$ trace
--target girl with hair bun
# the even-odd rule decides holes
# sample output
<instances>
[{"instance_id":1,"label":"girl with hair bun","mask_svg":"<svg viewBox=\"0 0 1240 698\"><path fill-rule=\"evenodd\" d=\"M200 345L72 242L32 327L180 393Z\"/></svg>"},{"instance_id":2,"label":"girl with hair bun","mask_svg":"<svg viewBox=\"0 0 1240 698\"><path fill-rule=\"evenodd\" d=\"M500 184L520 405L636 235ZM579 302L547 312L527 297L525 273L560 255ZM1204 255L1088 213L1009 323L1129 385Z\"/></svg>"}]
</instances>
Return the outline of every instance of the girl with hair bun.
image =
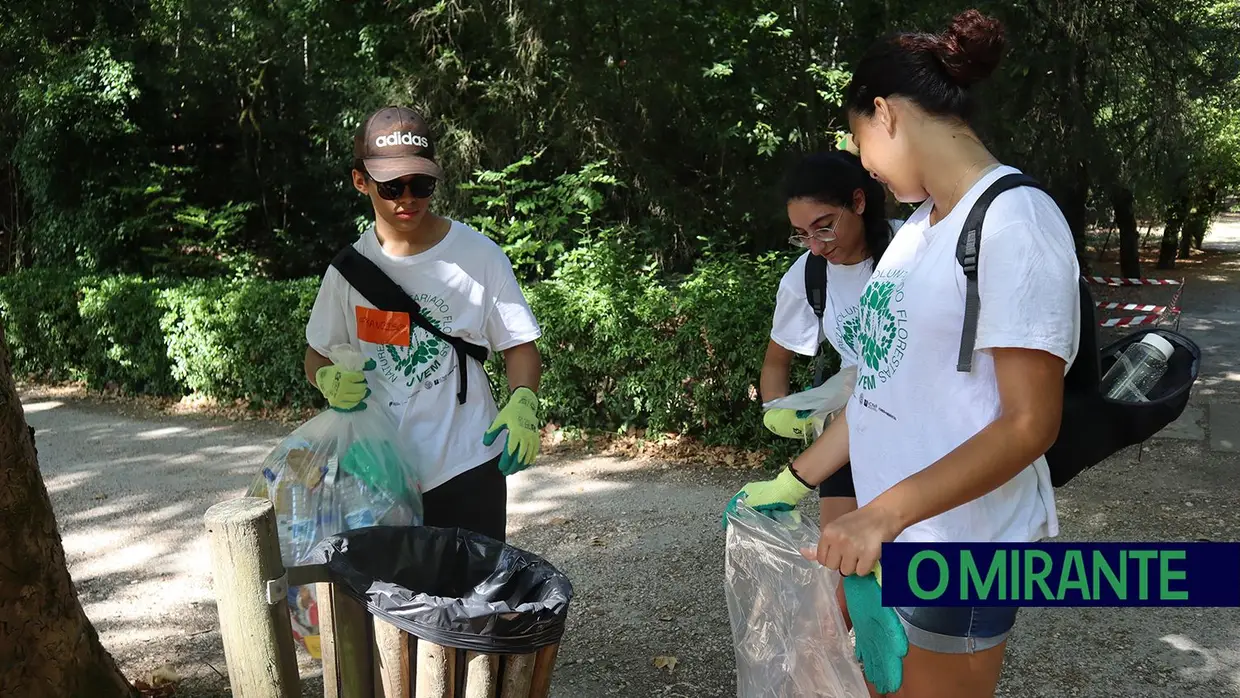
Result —
<instances>
[{"instance_id":1,"label":"girl with hair bun","mask_svg":"<svg viewBox=\"0 0 1240 698\"><path fill-rule=\"evenodd\" d=\"M1000 23L972 9L957 16L942 34L900 33L878 40L858 63L845 97L851 131L863 164L901 202L922 203L896 234L868 281L860 306L858 381L847 409L790 468L807 490L850 462L859 508L824 525L818 549L804 554L842 573L859 652L872 691L912 698L975 698L994 695L1017 609L994 607L882 608L877 600L875 571L883 542L1033 542L1058 535L1055 498L1044 455L1057 436L1061 416L1064 376L1077 354L1079 323L1078 264L1070 228L1053 199L1034 187L1017 187L1000 193L989 205L981 230L977 282L979 315L970 371L957 368L968 286L955 252L966 216L990 183L1019 170L996 160L969 124L975 104L972 87L992 73L1000 61L1005 41Z\"/></svg>"}]
</instances>

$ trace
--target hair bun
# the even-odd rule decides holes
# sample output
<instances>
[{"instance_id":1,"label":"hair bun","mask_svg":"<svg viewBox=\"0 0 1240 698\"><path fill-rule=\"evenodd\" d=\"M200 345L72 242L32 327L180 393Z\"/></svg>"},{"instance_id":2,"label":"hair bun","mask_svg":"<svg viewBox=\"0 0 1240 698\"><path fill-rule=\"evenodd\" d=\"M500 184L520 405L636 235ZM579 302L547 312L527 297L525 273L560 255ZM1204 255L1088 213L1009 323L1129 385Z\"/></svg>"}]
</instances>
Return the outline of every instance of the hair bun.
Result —
<instances>
[{"instance_id":1,"label":"hair bun","mask_svg":"<svg viewBox=\"0 0 1240 698\"><path fill-rule=\"evenodd\" d=\"M966 88L988 77L997 68L1006 45L1003 26L998 20L985 16L975 9L971 9L956 16L947 31L939 37L936 53L954 82Z\"/></svg>"}]
</instances>

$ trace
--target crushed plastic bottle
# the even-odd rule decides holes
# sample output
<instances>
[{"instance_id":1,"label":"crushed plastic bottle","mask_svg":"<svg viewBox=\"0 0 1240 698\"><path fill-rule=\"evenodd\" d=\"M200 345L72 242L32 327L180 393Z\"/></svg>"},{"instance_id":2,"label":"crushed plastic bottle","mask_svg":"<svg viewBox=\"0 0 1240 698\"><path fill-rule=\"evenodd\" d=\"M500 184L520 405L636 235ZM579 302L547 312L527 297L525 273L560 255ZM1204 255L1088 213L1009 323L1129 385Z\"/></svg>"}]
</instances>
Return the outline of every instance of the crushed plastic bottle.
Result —
<instances>
[{"instance_id":1,"label":"crushed plastic bottle","mask_svg":"<svg viewBox=\"0 0 1240 698\"><path fill-rule=\"evenodd\" d=\"M1170 359L1174 353L1174 347L1170 342L1154 333L1144 335L1141 341L1130 345L1107 372L1102 380L1102 389L1107 398L1127 402L1148 402L1149 392L1165 374Z\"/></svg>"}]
</instances>

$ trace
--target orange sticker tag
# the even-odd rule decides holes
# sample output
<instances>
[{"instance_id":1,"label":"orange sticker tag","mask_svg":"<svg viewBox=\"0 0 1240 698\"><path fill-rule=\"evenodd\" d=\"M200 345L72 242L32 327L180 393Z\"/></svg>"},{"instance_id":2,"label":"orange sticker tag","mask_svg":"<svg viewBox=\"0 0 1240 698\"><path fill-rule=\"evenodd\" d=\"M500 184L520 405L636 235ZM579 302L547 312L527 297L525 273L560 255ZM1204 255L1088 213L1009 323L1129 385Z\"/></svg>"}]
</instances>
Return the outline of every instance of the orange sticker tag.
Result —
<instances>
[{"instance_id":1,"label":"orange sticker tag","mask_svg":"<svg viewBox=\"0 0 1240 698\"><path fill-rule=\"evenodd\" d=\"M362 306L355 306L358 337L361 341L384 345L409 346L411 333L409 315L403 312L384 311Z\"/></svg>"}]
</instances>

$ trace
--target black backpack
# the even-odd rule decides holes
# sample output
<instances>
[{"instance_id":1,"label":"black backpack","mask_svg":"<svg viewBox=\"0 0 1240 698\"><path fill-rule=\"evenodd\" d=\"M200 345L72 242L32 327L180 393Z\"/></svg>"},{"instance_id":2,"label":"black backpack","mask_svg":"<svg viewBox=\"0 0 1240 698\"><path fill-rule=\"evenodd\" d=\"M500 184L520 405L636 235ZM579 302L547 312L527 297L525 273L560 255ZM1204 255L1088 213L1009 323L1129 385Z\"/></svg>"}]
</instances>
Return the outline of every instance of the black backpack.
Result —
<instances>
[{"instance_id":1,"label":"black backpack","mask_svg":"<svg viewBox=\"0 0 1240 698\"><path fill-rule=\"evenodd\" d=\"M413 323L451 346L457 356L459 380L458 403L463 405L467 400L468 384L467 358L472 358L485 365L490 353L487 348L444 333L425 317L419 304L389 277L382 272L376 264L350 245L340 250L331 263L354 289L379 310L407 313Z\"/></svg>"},{"instance_id":2,"label":"black backpack","mask_svg":"<svg viewBox=\"0 0 1240 698\"><path fill-rule=\"evenodd\" d=\"M1121 450L1149 439L1179 417L1187 405L1191 388L1198 376L1201 356L1199 347L1183 334L1162 328L1150 328L1136 331L1099 350L1099 332L1095 314L1095 301L1083 276L1080 281L1080 338L1078 354L1065 377L1063 413L1058 437L1046 454L1053 486L1060 487L1082 472ZM963 268L967 284L965 319L962 333L957 370L968 373L971 369L980 303L977 278L981 228L988 206L1000 193L1021 185L1046 191L1039 183L1024 174L1009 174L998 179L981 195L969 213L958 240L957 259ZM1156 333L1173 345L1174 351L1163 378L1151 388L1148 402L1138 403L1111 400L1101 392L1101 378L1126 349L1150 333Z\"/></svg>"}]
</instances>

